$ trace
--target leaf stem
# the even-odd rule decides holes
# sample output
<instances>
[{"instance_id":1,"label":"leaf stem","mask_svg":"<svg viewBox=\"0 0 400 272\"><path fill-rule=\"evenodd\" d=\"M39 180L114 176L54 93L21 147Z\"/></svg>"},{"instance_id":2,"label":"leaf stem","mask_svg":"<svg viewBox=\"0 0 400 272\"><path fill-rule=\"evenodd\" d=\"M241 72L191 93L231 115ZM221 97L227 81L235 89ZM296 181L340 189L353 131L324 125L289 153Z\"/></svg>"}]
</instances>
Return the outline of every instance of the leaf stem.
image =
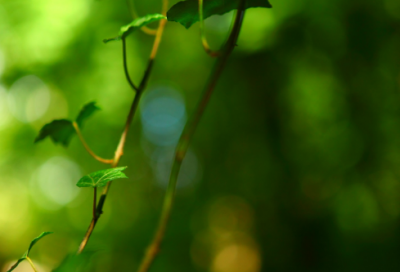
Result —
<instances>
[{"instance_id":1,"label":"leaf stem","mask_svg":"<svg viewBox=\"0 0 400 272\"><path fill-rule=\"evenodd\" d=\"M134 91L138 91L138 89L133 82L130 77L128 70L127 59L126 48L126 44L125 37L122 38L123 56L123 65L126 78L131 87Z\"/></svg>"},{"instance_id":2,"label":"leaf stem","mask_svg":"<svg viewBox=\"0 0 400 272\"><path fill-rule=\"evenodd\" d=\"M39 272L38 271L34 265L31 259L27 256L26 259L30 264L32 268L35 272Z\"/></svg>"},{"instance_id":3,"label":"leaf stem","mask_svg":"<svg viewBox=\"0 0 400 272\"><path fill-rule=\"evenodd\" d=\"M245 1L241 0L238 9L233 27L230 35L226 43L223 48L222 53L215 64L214 68L206 85L201 99L190 119L186 124L176 148L174 161L167 190L165 196L162 210L158 227L151 243L148 248L139 268L137 272L147 272L158 253L164 236L172 209L176 185L182 162L184 158L188 148L190 140L196 129L206 107L221 74L225 67L227 61L236 44L242 24L245 10Z\"/></svg>"},{"instance_id":4,"label":"leaf stem","mask_svg":"<svg viewBox=\"0 0 400 272\"><path fill-rule=\"evenodd\" d=\"M112 164L114 160L112 159L105 159L98 156L92 151L84 139L79 127L77 123L74 121L72 124L79 138L87 152L95 159L100 162L107 164Z\"/></svg>"},{"instance_id":5,"label":"leaf stem","mask_svg":"<svg viewBox=\"0 0 400 272\"><path fill-rule=\"evenodd\" d=\"M130 108L121 138L115 152L114 158L112 164L111 164L113 168L117 166L123 154L124 148L129 130L130 126L138 106L141 96L147 85L152 69L155 57L156 57L166 22L165 18L160 21L157 31L157 34L154 41L152 50L149 59L148 65L136 93ZM103 207L111 185L111 180L105 187L101 195L96 207L96 213L92 220L84 237L79 247L77 254L79 254L83 251L86 246L91 235L96 225L98 220L103 212ZM168 9L168 0L163 0L162 14L165 16ZM127 68L125 71L127 72ZM124 66L125 68L125 61Z\"/></svg>"},{"instance_id":6,"label":"leaf stem","mask_svg":"<svg viewBox=\"0 0 400 272\"><path fill-rule=\"evenodd\" d=\"M94 191L93 206L93 218L96 218L97 216L96 210L97 200L97 187L93 187Z\"/></svg>"},{"instance_id":7,"label":"leaf stem","mask_svg":"<svg viewBox=\"0 0 400 272\"><path fill-rule=\"evenodd\" d=\"M203 47L207 54L211 56L212 57L216 57L220 56L221 52L222 51L213 51L210 47L207 40L205 32L204 18L203 13L203 0L198 0L199 6L199 15L200 27L201 39Z\"/></svg>"},{"instance_id":8,"label":"leaf stem","mask_svg":"<svg viewBox=\"0 0 400 272\"><path fill-rule=\"evenodd\" d=\"M127 3L132 17L134 19L138 17L138 15L135 9L134 4L130 1L132 0L126 0ZM157 33L157 29L153 29L146 26L143 26L141 29L143 32L149 35L156 35Z\"/></svg>"}]
</instances>

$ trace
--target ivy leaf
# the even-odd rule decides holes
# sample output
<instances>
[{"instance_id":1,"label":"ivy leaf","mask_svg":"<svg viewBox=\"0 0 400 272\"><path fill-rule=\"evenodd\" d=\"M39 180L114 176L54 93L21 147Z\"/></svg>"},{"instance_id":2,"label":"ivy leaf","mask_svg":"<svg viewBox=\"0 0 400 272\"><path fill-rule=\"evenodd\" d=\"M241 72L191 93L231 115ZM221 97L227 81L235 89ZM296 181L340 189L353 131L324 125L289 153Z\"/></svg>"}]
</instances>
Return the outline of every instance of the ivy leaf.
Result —
<instances>
[{"instance_id":1,"label":"ivy leaf","mask_svg":"<svg viewBox=\"0 0 400 272\"><path fill-rule=\"evenodd\" d=\"M115 179L127 178L127 177L122 171L126 169L128 167L117 167L119 168L114 168L102 170L92 173L83 177L78 181L77 186L80 187L101 187L105 186L109 181L117 180Z\"/></svg>"},{"instance_id":2,"label":"ivy leaf","mask_svg":"<svg viewBox=\"0 0 400 272\"><path fill-rule=\"evenodd\" d=\"M30 251L35 244L41 239L46 236L50 234L52 234L52 232L44 232L39 235L39 236L32 240L27 251L24 254L7 272L11 272L12 271L23 261L28 258Z\"/></svg>"},{"instance_id":3,"label":"ivy leaf","mask_svg":"<svg viewBox=\"0 0 400 272\"><path fill-rule=\"evenodd\" d=\"M198 0L187 0L179 2L170 8L167 14L168 21L174 21L179 23L183 25L184 27L189 28L195 23L199 20L199 7ZM221 15L233 10L237 9L240 0L203 0L203 15L204 19L205 19L213 15ZM246 0L245 9L259 7L268 8L272 8L272 6L268 0Z\"/></svg>"},{"instance_id":4,"label":"ivy leaf","mask_svg":"<svg viewBox=\"0 0 400 272\"><path fill-rule=\"evenodd\" d=\"M52 139L55 144L60 143L64 146L66 147L69 143L72 137L75 133L75 130L70 120L62 119L58 119L60 120L54 120L51 122L43 126L39 133L34 142L36 143L46 138L46 137L50 137Z\"/></svg>"},{"instance_id":5,"label":"ivy leaf","mask_svg":"<svg viewBox=\"0 0 400 272\"><path fill-rule=\"evenodd\" d=\"M83 107L76 119L76 123L82 128L83 124L83 122L87 119L94 113L100 109L96 104L96 102L89 102Z\"/></svg>"},{"instance_id":6,"label":"ivy leaf","mask_svg":"<svg viewBox=\"0 0 400 272\"><path fill-rule=\"evenodd\" d=\"M120 40L127 37L128 35L146 25L160 20L163 19L167 19L164 15L160 14L151 14L138 18L134 20L129 24L120 28L119 36L113 38L105 39L102 41L105 43L112 41Z\"/></svg>"},{"instance_id":7,"label":"ivy leaf","mask_svg":"<svg viewBox=\"0 0 400 272\"><path fill-rule=\"evenodd\" d=\"M76 132L74 127L72 121L65 119L58 119L51 122L43 126L39 133L34 142L36 143L45 139L46 137L50 137L54 143L61 143L63 146L67 147L72 137ZM75 120L79 127L83 127L83 122L91 116L95 112L100 109L96 104L96 102L90 102L83 106L83 107Z\"/></svg>"}]
</instances>

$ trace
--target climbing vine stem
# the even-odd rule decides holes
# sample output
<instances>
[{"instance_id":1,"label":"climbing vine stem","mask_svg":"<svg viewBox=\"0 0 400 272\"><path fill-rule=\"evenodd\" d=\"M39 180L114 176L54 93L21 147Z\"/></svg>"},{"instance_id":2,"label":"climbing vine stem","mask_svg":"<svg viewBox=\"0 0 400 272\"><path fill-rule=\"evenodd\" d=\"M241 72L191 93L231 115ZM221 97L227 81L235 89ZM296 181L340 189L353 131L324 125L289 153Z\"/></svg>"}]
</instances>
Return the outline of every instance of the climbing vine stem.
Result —
<instances>
[{"instance_id":1,"label":"climbing vine stem","mask_svg":"<svg viewBox=\"0 0 400 272\"><path fill-rule=\"evenodd\" d=\"M148 64L140 84L136 89L136 87L131 80L128 72L126 58L126 46L125 39L122 39L123 45L123 63L125 74L130 85L136 92L127 117L125 125L115 152L114 158L112 164L112 168L117 167L120 160L123 154L127 136L134 116L138 107L141 96L147 85L158 50L162 37L166 22L166 20L164 19L160 21L149 59ZM96 212L93 213L93 217L86 233L79 247L77 254L80 254L84 250L95 227L103 212L103 208L112 182L108 182L103 191L95 208ZM168 0L163 0L162 14L165 15L168 9Z\"/></svg>"},{"instance_id":2,"label":"climbing vine stem","mask_svg":"<svg viewBox=\"0 0 400 272\"><path fill-rule=\"evenodd\" d=\"M175 155L168 186L165 196L162 209L158 227L157 228L152 241L148 247L146 252L139 267L138 272L147 272L150 268L160 249L161 244L165 234L172 208L177 180L180 170L182 162L185 156L191 139L196 129L206 107L229 57L235 47L239 35L243 20L245 11L245 1L241 0L238 7L231 33L227 41L221 50L221 54L218 58L215 64L211 74L205 87L200 101L191 117L186 124L176 148Z\"/></svg>"}]
</instances>

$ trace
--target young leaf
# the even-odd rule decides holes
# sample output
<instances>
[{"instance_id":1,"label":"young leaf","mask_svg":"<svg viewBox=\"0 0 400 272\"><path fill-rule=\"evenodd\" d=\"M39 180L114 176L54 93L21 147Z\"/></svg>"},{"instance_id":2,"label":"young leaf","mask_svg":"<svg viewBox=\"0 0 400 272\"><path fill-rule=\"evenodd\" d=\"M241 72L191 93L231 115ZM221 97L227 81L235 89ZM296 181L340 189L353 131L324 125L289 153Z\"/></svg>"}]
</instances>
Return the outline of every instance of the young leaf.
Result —
<instances>
[{"instance_id":1,"label":"young leaf","mask_svg":"<svg viewBox=\"0 0 400 272\"><path fill-rule=\"evenodd\" d=\"M84 105L84 106L80 112L76 119L76 123L78 124L81 129L84 121L88 118L95 112L100 109L96 104L96 102L91 102Z\"/></svg>"},{"instance_id":2,"label":"young leaf","mask_svg":"<svg viewBox=\"0 0 400 272\"><path fill-rule=\"evenodd\" d=\"M168 21L174 21L179 23L188 28L199 20L199 7L198 0L185 0L178 3L171 7L167 14ZM221 15L233 10L237 9L240 0L203 0L203 15L204 19L205 19L213 15ZM246 0L245 9L258 7L269 8L272 7L268 0Z\"/></svg>"},{"instance_id":3,"label":"young leaf","mask_svg":"<svg viewBox=\"0 0 400 272\"><path fill-rule=\"evenodd\" d=\"M43 126L39 133L34 142L38 142L46 138L46 137L50 137L53 141L55 143L60 143L64 146L66 147L69 143L71 139L71 137L75 134L75 130L73 126L71 121L65 119L61 119L59 120L55 120Z\"/></svg>"},{"instance_id":4,"label":"young leaf","mask_svg":"<svg viewBox=\"0 0 400 272\"><path fill-rule=\"evenodd\" d=\"M29 255L30 251L34 245L41 239L46 236L52 233L53 232L44 232L39 235L39 236L32 240L29 246L27 251L24 254L7 272L10 272L14 270L19 264L20 263L29 257Z\"/></svg>"},{"instance_id":5,"label":"young leaf","mask_svg":"<svg viewBox=\"0 0 400 272\"><path fill-rule=\"evenodd\" d=\"M160 14L151 14L138 18L134 20L129 24L125 26L121 27L120 31L118 36L113 38L107 39L105 39L102 41L106 43L112 41L120 40L127 37L128 35L146 25L160 20L163 19L167 19L164 15Z\"/></svg>"},{"instance_id":6,"label":"young leaf","mask_svg":"<svg viewBox=\"0 0 400 272\"><path fill-rule=\"evenodd\" d=\"M69 143L72 137L76 133L71 121L66 119L58 119L60 120L55 120L43 126L39 133L34 142L38 142L48 137L52 139L54 143L60 143L66 147ZM77 124L81 127L83 126L83 122L88 118L96 111L101 109L94 102L90 102L85 105L81 110L76 119Z\"/></svg>"},{"instance_id":7,"label":"young leaf","mask_svg":"<svg viewBox=\"0 0 400 272\"><path fill-rule=\"evenodd\" d=\"M100 187L104 186L110 181L123 178L127 178L127 177L122 171L126 169L128 167L117 167L119 168L114 168L103 170L98 171L85 176L80 179L77 184L78 187Z\"/></svg>"}]
</instances>

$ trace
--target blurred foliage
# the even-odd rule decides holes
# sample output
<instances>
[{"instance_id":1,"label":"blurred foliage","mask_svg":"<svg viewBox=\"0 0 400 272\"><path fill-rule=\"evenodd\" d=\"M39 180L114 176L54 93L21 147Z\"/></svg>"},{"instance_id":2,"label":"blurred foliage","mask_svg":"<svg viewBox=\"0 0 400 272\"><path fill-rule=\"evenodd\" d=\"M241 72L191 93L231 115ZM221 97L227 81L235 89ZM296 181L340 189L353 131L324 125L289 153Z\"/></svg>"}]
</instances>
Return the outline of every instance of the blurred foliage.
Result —
<instances>
[{"instance_id":1,"label":"blurred foliage","mask_svg":"<svg viewBox=\"0 0 400 272\"><path fill-rule=\"evenodd\" d=\"M247 11L240 39L194 138L180 176L176 202L164 244L152 271L202 271L225 272L290 271L399 271L400 244L400 4L399 0L337 1L302 0L271 1L274 9L251 9ZM0 241L0 269L6 270L26 248L28 242L44 229L55 233L36 245L31 255L39 271L50 271L59 265L69 253L75 252L91 220L92 192L74 186L81 177L105 167L88 155L75 136L67 150L46 140L34 146L33 141L41 127L52 120L76 116L83 105L94 99L103 110L92 117L82 131L91 148L103 157L112 157L133 96L122 70L122 51L120 43L103 44L102 39L112 36L132 19L126 1L61 0L0 0ZM174 145L185 120L194 107L214 61L202 49L197 24L188 30L176 23L168 23L149 85L131 130L121 165L128 165L126 172L131 182L113 184L104 212L89 243L88 252L96 251L88 271L131 271L135 269L155 229L170 168ZM152 37L137 31L127 38L129 65L135 83L141 78L151 49ZM207 35L213 49L223 42L229 29L232 13L221 16L213 16L206 20ZM161 0L134 1L139 15L160 12ZM14 271L31 271L23 263Z\"/></svg>"}]
</instances>

